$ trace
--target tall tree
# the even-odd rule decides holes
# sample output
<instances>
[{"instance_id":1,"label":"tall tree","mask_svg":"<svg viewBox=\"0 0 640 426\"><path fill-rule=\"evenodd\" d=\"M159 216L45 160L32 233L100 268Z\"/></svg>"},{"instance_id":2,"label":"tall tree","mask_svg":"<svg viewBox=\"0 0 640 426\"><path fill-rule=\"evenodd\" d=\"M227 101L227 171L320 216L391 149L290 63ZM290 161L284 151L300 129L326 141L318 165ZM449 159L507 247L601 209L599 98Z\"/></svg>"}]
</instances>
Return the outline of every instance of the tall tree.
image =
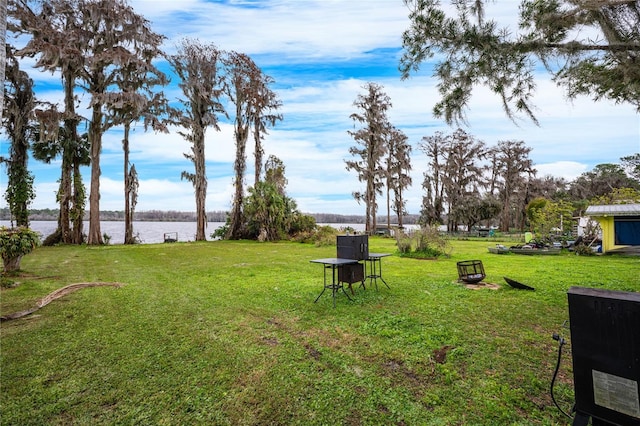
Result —
<instances>
[{"instance_id":1,"label":"tall tree","mask_svg":"<svg viewBox=\"0 0 640 426\"><path fill-rule=\"evenodd\" d=\"M56 105L49 104L46 108L36 110L35 114L39 123L39 137L32 145L33 158L49 164L57 157L61 157L61 171L56 199L59 205L58 224L56 231L42 243L48 245L63 243L74 244L84 243L83 223L86 199L86 194L80 168L90 164L88 135L84 132L81 136L77 132L77 123L80 117L72 113L58 111Z\"/></svg>"},{"instance_id":2,"label":"tall tree","mask_svg":"<svg viewBox=\"0 0 640 426\"><path fill-rule=\"evenodd\" d=\"M365 188L364 192L357 191L352 194L358 202L365 201L365 232L370 233L376 229L377 195L382 193L383 179L385 174L382 160L388 149L386 143L388 130L390 126L387 116L387 111L392 105L389 97L383 90L383 86L370 82L363 87L367 93L358 95L353 105L361 112L352 114L350 119L364 127L354 131L348 132L360 146L352 146L349 151L352 156L359 157L359 159L346 161L346 169L356 171L360 182L365 182Z\"/></svg>"},{"instance_id":3,"label":"tall tree","mask_svg":"<svg viewBox=\"0 0 640 426\"><path fill-rule=\"evenodd\" d=\"M420 218L419 222L423 225L431 226L442 223L444 211L444 204L445 196L443 176L446 162L447 142L448 144L447 136L442 132L438 131L432 136L424 136L419 144L419 149L424 152L429 160L427 169L424 173L424 180L422 186L425 191L422 202Z\"/></svg>"},{"instance_id":4,"label":"tall tree","mask_svg":"<svg viewBox=\"0 0 640 426\"><path fill-rule=\"evenodd\" d=\"M179 47L178 52L168 58L173 69L180 79L179 86L186 98L179 100L185 107L177 118L178 123L187 131L179 133L191 144L191 152L183 154L194 164L194 173L183 171L181 176L193 184L195 192L197 222L196 235L196 241L206 240L205 230L206 226L206 202L207 182L205 162L205 132L210 127L219 132L218 115L226 113L220 101L224 91L223 76L220 70L220 64L222 52L213 44L203 44L197 41L185 39Z\"/></svg>"},{"instance_id":5,"label":"tall tree","mask_svg":"<svg viewBox=\"0 0 640 426\"><path fill-rule=\"evenodd\" d=\"M163 93L154 93L154 87L167 85L168 81L166 75L152 65L147 69L140 68L135 64L127 64L122 67L121 75L116 81L119 91L112 94L109 104L109 111L115 124L123 124L124 132L122 143L124 156L123 166L125 209L124 208L125 226L124 244L132 244L136 242L133 233L133 220L137 198L137 191L139 184L135 167L129 160L130 148L130 141L129 137L131 128L137 120L142 119L145 131L150 127L156 131L168 132L166 120L169 113L168 102ZM150 49L145 53L153 58L160 55L157 45L155 49Z\"/></svg>"},{"instance_id":6,"label":"tall tree","mask_svg":"<svg viewBox=\"0 0 640 426\"><path fill-rule=\"evenodd\" d=\"M83 66L80 75L85 89L91 96L91 106L92 115L89 126L89 132L91 167L91 186L89 200L89 221L88 244L103 244L102 235L100 231L100 156L102 148L102 134L119 122L105 112L112 104L130 96L134 98L137 94L118 90L116 84L119 78L135 76L145 79L149 74L157 73L151 62L161 54L159 49L164 37L153 32L148 21L134 11L125 0L80 0L78 35L84 43L82 47ZM124 67L128 71L123 75ZM131 69L140 70L132 73ZM114 100L113 92L117 93Z\"/></svg>"},{"instance_id":7,"label":"tall tree","mask_svg":"<svg viewBox=\"0 0 640 426\"><path fill-rule=\"evenodd\" d=\"M262 81L258 83L253 116L252 131L254 139L254 184L260 181L260 177L262 172L262 165L264 152L263 141L269 127L275 126L276 122L283 119L283 115L277 112L280 107L281 109L282 104L277 95L269 86L275 82L271 76L261 74Z\"/></svg>"},{"instance_id":8,"label":"tall tree","mask_svg":"<svg viewBox=\"0 0 640 426\"><path fill-rule=\"evenodd\" d=\"M36 106L36 101L33 82L26 73L19 68L18 62L12 53L14 49L6 44L6 78L4 86L3 104L5 108L2 120L2 124L10 141L9 158L3 161L7 163L7 170L8 178L5 196L13 219L15 219L17 226L29 227L29 213L28 206L35 197L33 185L34 179L28 168L28 151L36 135L34 110Z\"/></svg>"},{"instance_id":9,"label":"tall tree","mask_svg":"<svg viewBox=\"0 0 640 426\"><path fill-rule=\"evenodd\" d=\"M149 22L135 12L125 0L52 0L45 2L22 0L12 0L16 11L17 27L24 32L31 32L33 36L23 53L39 57L38 65L51 71L61 69L65 84L65 103L73 101L73 89L77 81L90 97L91 115L88 132L90 147L91 173L91 184L89 200L89 219L88 244L103 244L100 228L100 159L103 133L118 123L106 112L114 101L119 102L130 93L122 92L114 100L113 91L118 92L116 84L124 68L141 70L136 76L146 76L155 72L151 61L160 54L159 47L164 38L151 30ZM76 120L75 115L69 112L70 106L65 104L65 120ZM39 13L34 13L29 7L29 2L40 6ZM73 138L71 128L68 136Z\"/></svg>"},{"instance_id":10,"label":"tall tree","mask_svg":"<svg viewBox=\"0 0 640 426\"><path fill-rule=\"evenodd\" d=\"M475 86L484 85L500 96L505 113L513 119L516 114L523 114L537 123L531 99L535 91L534 71L537 64L543 64L551 74L558 85L565 87L569 98L582 94L592 95L595 100L606 98L632 104L640 111L640 68L637 63L640 52L640 3L636 0L521 0L519 30L500 27L497 21L485 18L486 0L455 0L450 1L456 16L447 16L447 7L439 0L403 0L410 10L410 26L403 34L403 54L400 61L401 76L406 79L427 60L435 56L443 59L434 66L441 98L434 107L434 115L443 118L449 124L465 120L465 112Z\"/></svg>"},{"instance_id":11,"label":"tall tree","mask_svg":"<svg viewBox=\"0 0 640 426\"><path fill-rule=\"evenodd\" d=\"M502 214L500 227L502 231L508 231L512 225L516 225L523 229L526 215L525 208L532 197L528 190L528 182L535 176L536 171L529 156L531 149L525 145L523 141L506 140L508 141L499 141L494 154L490 156L496 163L491 167L499 172L500 180L498 184L499 197L502 202ZM513 221L515 213L515 222Z\"/></svg>"},{"instance_id":12,"label":"tall tree","mask_svg":"<svg viewBox=\"0 0 640 426\"><path fill-rule=\"evenodd\" d=\"M40 126L40 134L38 142L34 146L34 156L49 163L57 154L61 156L61 172L60 185L57 195L59 206L58 227L53 238L46 239L52 243L75 243L79 244L83 242L83 225L85 202L85 188L80 171L80 166L89 164L87 139L79 137L77 128L82 118L75 111L76 98L74 91L82 65L81 46L82 42L80 38L68 36L78 29L75 5L64 1L43 2L24 0L10 0L8 12L12 19L8 26L12 32L31 37L23 48L16 53L20 56L37 57L35 67L52 72L59 71L61 75L64 95L64 110L59 112L57 106L51 105L47 108L36 112Z\"/></svg>"},{"instance_id":13,"label":"tall tree","mask_svg":"<svg viewBox=\"0 0 640 426\"><path fill-rule=\"evenodd\" d=\"M485 147L483 142L476 139L461 129L458 129L450 136L446 158L445 172L443 176L444 187L448 206L447 225L449 231L456 232L462 219L458 213L458 209L462 208L467 198L471 196L476 199L480 198L479 188L481 185L483 170L479 162L485 157Z\"/></svg>"},{"instance_id":14,"label":"tall tree","mask_svg":"<svg viewBox=\"0 0 640 426\"><path fill-rule=\"evenodd\" d=\"M387 226L390 227L390 211L392 210L396 213L399 228L403 228L403 217L406 213L406 202L403 196L404 190L410 186L412 182L410 172L412 168L410 156L412 148L408 142L408 137L399 129L392 127L389 132L388 137L388 150L386 162L387 211ZM394 194L392 203L390 195L391 191Z\"/></svg>"},{"instance_id":15,"label":"tall tree","mask_svg":"<svg viewBox=\"0 0 640 426\"><path fill-rule=\"evenodd\" d=\"M236 155L234 166L234 195L231 212L228 238L233 239L241 238L243 234L242 224L245 223L242 212L246 166L246 152L249 135L253 131L255 146L256 182L259 182L263 154L262 141L268 125L272 125L281 117L273 112L280 105L275 94L268 85L274 81L269 77L264 75L260 69L249 56L235 52L231 52L224 59L227 83L227 94L232 104L235 108L233 120Z\"/></svg>"}]
</instances>

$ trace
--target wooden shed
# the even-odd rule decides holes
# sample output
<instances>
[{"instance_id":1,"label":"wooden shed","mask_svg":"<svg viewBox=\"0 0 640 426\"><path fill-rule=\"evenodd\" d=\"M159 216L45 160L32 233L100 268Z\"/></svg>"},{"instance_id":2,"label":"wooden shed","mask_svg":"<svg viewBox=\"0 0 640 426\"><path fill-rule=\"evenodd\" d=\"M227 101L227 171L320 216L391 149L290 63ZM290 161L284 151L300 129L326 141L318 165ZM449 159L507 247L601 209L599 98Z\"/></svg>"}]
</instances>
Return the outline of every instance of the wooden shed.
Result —
<instances>
[{"instance_id":1,"label":"wooden shed","mask_svg":"<svg viewBox=\"0 0 640 426\"><path fill-rule=\"evenodd\" d=\"M602 252L620 251L640 249L640 204L616 204L614 205L605 205L589 206L586 211L586 215L598 221L602 230Z\"/></svg>"}]
</instances>

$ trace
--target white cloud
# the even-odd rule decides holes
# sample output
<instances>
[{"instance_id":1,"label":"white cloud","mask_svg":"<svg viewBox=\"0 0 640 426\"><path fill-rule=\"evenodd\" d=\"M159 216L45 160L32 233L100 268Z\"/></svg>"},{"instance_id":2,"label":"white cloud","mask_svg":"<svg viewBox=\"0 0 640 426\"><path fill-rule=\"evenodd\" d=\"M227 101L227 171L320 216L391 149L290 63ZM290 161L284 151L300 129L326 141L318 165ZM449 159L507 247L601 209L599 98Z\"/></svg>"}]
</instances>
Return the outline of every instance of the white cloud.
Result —
<instances>
[{"instance_id":1,"label":"white cloud","mask_svg":"<svg viewBox=\"0 0 640 426\"><path fill-rule=\"evenodd\" d=\"M407 10L400 1L377 2L373 8L369 2L355 1L351 2L319 0L282 0L256 3L189 1L185 2L137 0L131 2L132 6L150 20L155 31L165 34L169 39L167 43L169 49L178 40L187 37L214 42L220 49L241 51L250 55L286 53L288 59L297 60L304 58L351 58L362 55L368 50L380 47L394 47L398 45L402 31L407 26Z\"/></svg>"},{"instance_id":2,"label":"white cloud","mask_svg":"<svg viewBox=\"0 0 640 426\"><path fill-rule=\"evenodd\" d=\"M537 177L551 176L563 178L568 181L572 181L588 170L587 166L581 163L569 161L559 161L551 163L537 164L535 166L537 172Z\"/></svg>"}]
</instances>

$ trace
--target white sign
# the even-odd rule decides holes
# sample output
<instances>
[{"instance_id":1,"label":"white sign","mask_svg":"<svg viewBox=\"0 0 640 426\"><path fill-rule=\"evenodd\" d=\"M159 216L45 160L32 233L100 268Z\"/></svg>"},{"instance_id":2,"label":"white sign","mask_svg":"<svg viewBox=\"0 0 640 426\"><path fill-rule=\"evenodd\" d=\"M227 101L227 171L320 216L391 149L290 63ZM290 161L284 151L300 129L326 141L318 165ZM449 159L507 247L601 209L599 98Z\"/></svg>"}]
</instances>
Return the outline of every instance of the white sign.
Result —
<instances>
[{"instance_id":1,"label":"white sign","mask_svg":"<svg viewBox=\"0 0 640 426\"><path fill-rule=\"evenodd\" d=\"M597 405L640 419L640 402L638 386L638 382L633 380L594 370L592 370L594 393L594 401Z\"/></svg>"}]
</instances>

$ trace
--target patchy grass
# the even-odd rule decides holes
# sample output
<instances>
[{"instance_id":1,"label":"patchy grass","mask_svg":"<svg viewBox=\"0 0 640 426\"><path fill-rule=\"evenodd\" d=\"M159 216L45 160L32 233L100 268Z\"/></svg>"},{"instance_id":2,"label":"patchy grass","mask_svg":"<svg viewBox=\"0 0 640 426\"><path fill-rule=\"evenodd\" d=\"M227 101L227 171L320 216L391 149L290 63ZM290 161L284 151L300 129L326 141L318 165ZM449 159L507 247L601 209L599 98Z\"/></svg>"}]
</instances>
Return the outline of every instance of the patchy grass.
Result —
<instances>
[{"instance_id":1,"label":"patchy grass","mask_svg":"<svg viewBox=\"0 0 640 426\"><path fill-rule=\"evenodd\" d=\"M392 289L382 285L357 288L353 303L340 293L335 309L326 291L317 303L312 302L322 289L322 266L308 260L335 256L335 247L283 242L221 241L217 242L95 247L40 247L22 260L22 276L12 278L14 287L1 290L0 315L29 308L38 299L58 288L77 282L120 282L122 288L100 287L82 289L52 303L28 317L2 323L0 398L3 424L255 424L420 424L425 425L568 424L550 400L549 387L558 345L551 337L554 331L569 337L562 325L567 318L566 291L574 285L640 292L639 259L611 256L580 257L568 254L541 257L488 254L486 241L452 241L452 257L426 261L393 255L382 260L384 277ZM469 290L457 282L456 261L482 259L488 282L501 285L499 290ZM567 411L573 402L569 346L556 387L556 397ZM370 238L370 251L395 253L394 239ZM511 289L503 280L504 275L536 288L534 292Z\"/></svg>"}]
</instances>

